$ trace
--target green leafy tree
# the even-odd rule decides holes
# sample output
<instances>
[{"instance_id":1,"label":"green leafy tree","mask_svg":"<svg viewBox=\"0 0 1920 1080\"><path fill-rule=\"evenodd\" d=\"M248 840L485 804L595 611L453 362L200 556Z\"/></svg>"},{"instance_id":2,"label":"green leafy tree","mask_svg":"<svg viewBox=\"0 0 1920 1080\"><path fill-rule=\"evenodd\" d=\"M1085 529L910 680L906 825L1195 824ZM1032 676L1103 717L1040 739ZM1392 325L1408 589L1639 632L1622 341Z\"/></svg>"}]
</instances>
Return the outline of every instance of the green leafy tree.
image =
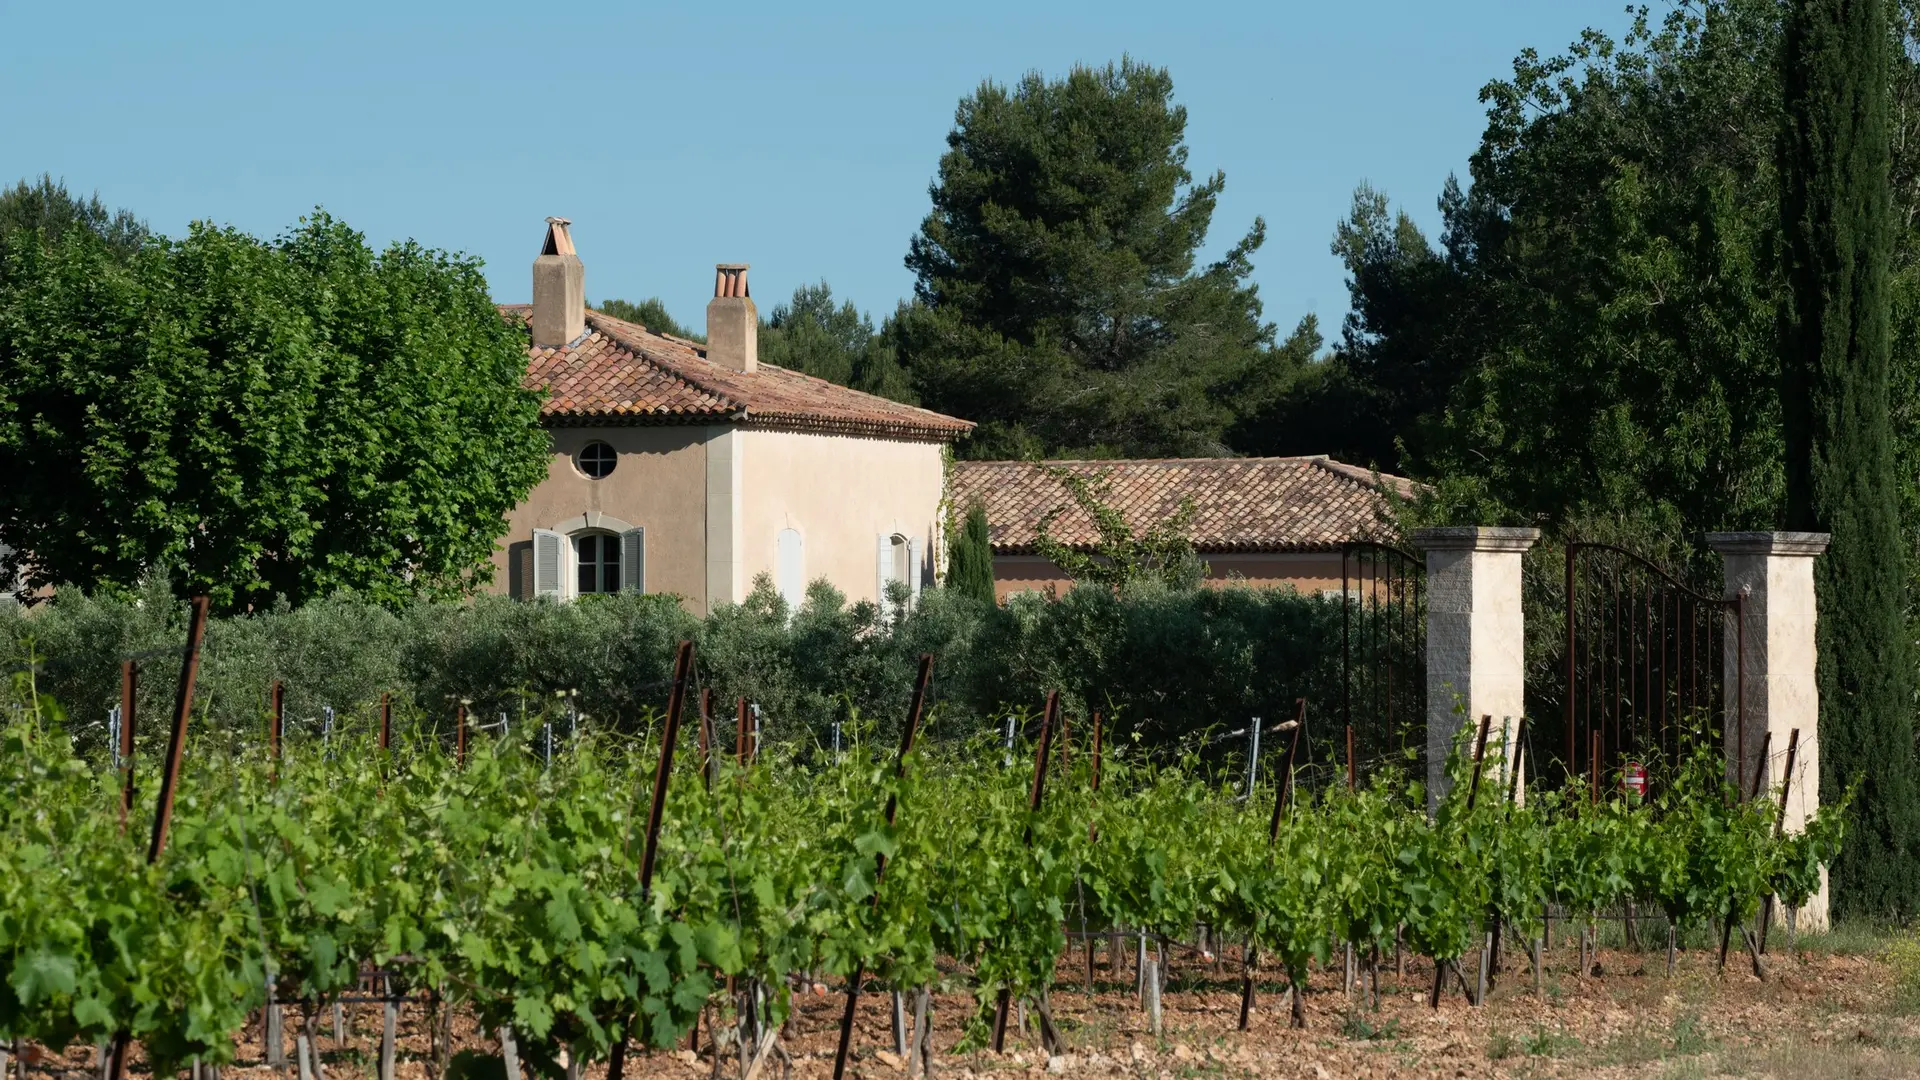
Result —
<instances>
[{"instance_id":1,"label":"green leafy tree","mask_svg":"<svg viewBox=\"0 0 1920 1080\"><path fill-rule=\"evenodd\" d=\"M1672 536L1710 528L1766 528L1778 520L1781 495L1778 382L1772 308L1776 285L1768 261L1776 225L1770 158L1779 93L1768 57L1777 51L1779 0L1717 0L1652 21L1644 11L1621 42L1591 30L1560 56L1521 55L1510 76L1482 90L1489 114L1466 191L1451 181L1439 200L1446 230L1438 250L1377 194L1363 189L1334 243L1350 269L1354 302L1339 351L1355 392L1352 413L1374 429L1364 440L1377 449L1392 443L1415 474L1436 479L1454 517L1484 521L1629 522L1644 533Z\"/></svg>"},{"instance_id":2,"label":"green leafy tree","mask_svg":"<svg viewBox=\"0 0 1920 1080\"><path fill-rule=\"evenodd\" d=\"M825 281L796 288L790 301L775 306L759 334L760 360L846 386L899 401L914 402L913 391L891 345L876 333L872 320L849 301L836 305L830 286Z\"/></svg>"},{"instance_id":3,"label":"green leafy tree","mask_svg":"<svg viewBox=\"0 0 1920 1080\"><path fill-rule=\"evenodd\" d=\"M991 604L996 602L993 560L989 522L983 505L975 501L969 506L961 528L952 545L945 585L948 590Z\"/></svg>"},{"instance_id":4,"label":"green leafy tree","mask_svg":"<svg viewBox=\"0 0 1920 1080\"><path fill-rule=\"evenodd\" d=\"M704 343L704 336L678 323L668 312L663 301L655 296L636 303L618 299L607 299L592 307L607 315L640 325L652 332Z\"/></svg>"},{"instance_id":5,"label":"green leafy tree","mask_svg":"<svg viewBox=\"0 0 1920 1080\"><path fill-rule=\"evenodd\" d=\"M1522 53L1511 74L1482 90L1489 118L1465 188L1450 182L1439 200L1445 229L1435 245L1376 193L1362 189L1334 244L1348 265L1354 310L1322 378L1303 382L1288 408L1354 421L1341 450L1433 481L1435 496L1419 513L1454 523L1522 522L1667 552L1694 550L1701 530L1824 526L1853 537L1822 561L1823 608L1848 613L1821 628L1823 694L1841 743L1825 755L1829 799L1869 760L1877 780L1859 802L1877 837L1854 846L1860 862L1840 868L1835 902L1881 909L1913 893L1902 836L1913 833L1910 714L1901 605L1915 568L1902 558L1900 522L1920 508L1920 51L1912 2L1846 11L1880 29L1807 31L1809 14L1786 0L1709 0L1639 17L1619 41L1591 30L1560 56ZM1863 154L1871 143L1879 157L1844 164L1879 187L1843 198L1838 180L1809 181L1812 154ZM1830 49L1868 48L1869 38L1890 46L1840 62L1846 75L1815 75L1806 63ZM1893 219L1871 244L1860 239L1861 213L1875 204ZM1849 259L1813 254L1816 244L1854 244ZM1805 378L1782 370L1783 357L1807 365ZM1848 897L1870 866L1878 883ZM1711 559L1693 569L1718 576Z\"/></svg>"},{"instance_id":6,"label":"green leafy tree","mask_svg":"<svg viewBox=\"0 0 1920 1080\"><path fill-rule=\"evenodd\" d=\"M539 395L524 389L524 341L493 308L478 262L402 243L376 254L358 233L321 212L272 243L202 223L178 241L152 237L128 260L90 228L68 230L56 244L0 244L0 475L0 541L23 554L15 572L28 588L59 584L90 590L132 589L149 572L162 573L179 593L209 592L226 611L259 607L282 595L295 605L346 588L392 604L412 595L459 596L484 580L505 513L545 474L549 443L538 422Z\"/></svg>"},{"instance_id":7,"label":"green leafy tree","mask_svg":"<svg viewBox=\"0 0 1920 1080\"><path fill-rule=\"evenodd\" d=\"M1920 874L1913 847L1920 816L1913 759L1913 683L1904 617L1904 555L1890 410L1891 348L1889 275L1892 244L1887 68L1890 57L1887 14L1877 0L1795 0L1787 15L1783 56L1784 120L1780 142L1781 215L1786 285L1779 316L1786 446L1787 521L1791 528L1832 533L1832 548L1816 565L1821 656L1818 672L1823 710L1821 795L1836 800L1855 775L1864 775L1859 828L1832 871L1840 910L1877 914L1912 912Z\"/></svg>"},{"instance_id":8,"label":"green leafy tree","mask_svg":"<svg viewBox=\"0 0 1920 1080\"><path fill-rule=\"evenodd\" d=\"M1434 515L1455 522L1517 521L1671 541L1713 528L1775 528L1786 515L1777 308L1782 288L1777 141L1783 107L1778 67L1787 0L1711 0L1639 17L1623 39L1589 31L1559 56L1522 53L1509 76L1486 85L1487 125L1471 163L1471 187L1449 182L1438 201L1445 229L1435 244L1378 192L1362 187L1333 244L1348 268L1353 307L1331 359L1281 402L1288 418L1340 417L1342 427L1321 444L1334 453L1431 480L1439 493ZM1910 515L1920 504L1920 374L1920 97L1914 6L1909 0L1887 15L1890 34L1903 44L1884 69L1898 127L1890 166L1897 228L1892 241L1892 410L1902 498Z\"/></svg>"},{"instance_id":9,"label":"green leafy tree","mask_svg":"<svg viewBox=\"0 0 1920 1080\"><path fill-rule=\"evenodd\" d=\"M1066 490L1073 505L1091 520L1098 538L1085 550L1062 542L1052 535L1052 525L1069 509L1065 503L1044 514L1038 523L1034 549L1078 582L1088 582L1118 590L1140 581L1156 581L1176 587L1194 588L1205 575L1205 569L1187 532L1197 509L1191 500L1184 500L1175 515L1149 525L1144 531L1136 530L1112 504L1111 479L1104 473L1088 478L1056 465L1042 468Z\"/></svg>"},{"instance_id":10,"label":"green leafy tree","mask_svg":"<svg viewBox=\"0 0 1920 1080\"><path fill-rule=\"evenodd\" d=\"M1259 220L1213 264L1196 265L1225 181L1219 172L1196 183L1187 166L1186 110L1173 103L1173 81L1166 71L1127 59L1103 68L1077 67L1059 81L1030 73L1012 88L989 82L961 102L931 193L933 205L905 259L916 276L915 303L900 310L888 329L923 404L982 424L963 449L975 456L1215 454L1234 415L1224 393L1269 353L1274 337L1249 278L1265 229Z\"/></svg>"}]
</instances>

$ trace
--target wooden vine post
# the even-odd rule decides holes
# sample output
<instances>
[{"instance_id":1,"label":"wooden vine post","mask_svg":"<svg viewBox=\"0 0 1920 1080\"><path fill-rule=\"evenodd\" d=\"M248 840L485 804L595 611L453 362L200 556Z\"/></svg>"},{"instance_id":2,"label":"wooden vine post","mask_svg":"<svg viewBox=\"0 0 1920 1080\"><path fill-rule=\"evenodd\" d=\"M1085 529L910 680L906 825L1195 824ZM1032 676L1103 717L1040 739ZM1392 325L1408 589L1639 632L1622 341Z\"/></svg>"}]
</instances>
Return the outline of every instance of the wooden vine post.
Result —
<instances>
[{"instance_id":1,"label":"wooden vine post","mask_svg":"<svg viewBox=\"0 0 1920 1080\"><path fill-rule=\"evenodd\" d=\"M191 599L187 642L175 701L174 718L164 763L153 828L147 853L148 865L156 863L166 844L184 750L210 599L203 595ZM123 1080L130 1035L125 1029L115 1035L109 1061L108 1080Z\"/></svg>"},{"instance_id":2,"label":"wooden vine post","mask_svg":"<svg viewBox=\"0 0 1920 1080\"><path fill-rule=\"evenodd\" d=\"M705 688L701 693L698 739L698 746L701 758L701 771L707 790L711 791L715 760L713 749L714 732L712 711L713 695L711 688Z\"/></svg>"},{"instance_id":3,"label":"wooden vine post","mask_svg":"<svg viewBox=\"0 0 1920 1080\"><path fill-rule=\"evenodd\" d=\"M1475 803L1481 780L1485 747L1491 723L1491 715L1483 716L1477 735L1474 756L1474 767L1465 809L1470 813ZM1444 979L1451 962L1435 956L1435 979L1430 995L1430 1008L1437 1010L1444 985ZM1596 776L1598 766L1596 761Z\"/></svg>"},{"instance_id":4,"label":"wooden vine post","mask_svg":"<svg viewBox=\"0 0 1920 1080\"><path fill-rule=\"evenodd\" d=\"M1103 730L1103 714L1097 710L1091 715L1090 768L1090 791L1097 795L1099 788ZM1095 970L1094 937L1086 932L1085 903L1082 899L1082 926L1086 960L1086 983L1088 996L1091 1000L1095 993ZM1090 822L1089 829L1089 843L1097 839L1097 826Z\"/></svg>"},{"instance_id":5,"label":"wooden vine post","mask_svg":"<svg viewBox=\"0 0 1920 1080\"><path fill-rule=\"evenodd\" d=\"M1736 796L1748 802L1758 797L1765 781L1766 768L1769 761L1771 749L1771 731L1765 731L1762 737L1753 777L1750 785L1744 792L1738 789L1739 775L1735 774ZM1724 971L1729 950L1734 921L1732 912L1730 895L1730 905L1727 917L1723 921L1722 934L1716 971ZM1746 943L1753 955L1755 974L1764 979L1764 971L1760 963L1756 944L1750 940ZM1793 744L1797 747L1797 728L1792 735ZM1743 939L1748 930L1742 928ZM1788 763L1791 769L1791 749Z\"/></svg>"},{"instance_id":6,"label":"wooden vine post","mask_svg":"<svg viewBox=\"0 0 1920 1080\"><path fill-rule=\"evenodd\" d=\"M267 1001L263 1023L263 1035L267 1044L266 1061L270 1068L285 1068L283 1017L282 1009L277 1000L274 974L269 972L267 978ZM270 683L268 729L269 778L277 782L282 755L284 731L284 682L276 678Z\"/></svg>"},{"instance_id":7,"label":"wooden vine post","mask_svg":"<svg viewBox=\"0 0 1920 1080\"><path fill-rule=\"evenodd\" d=\"M1482 952L1479 979L1475 996L1477 1005L1483 1003L1497 980L1503 922L1499 908L1496 904L1489 914L1489 932ZM1525 737L1526 720L1523 715L1515 726L1512 739L1503 755L1508 777L1506 800L1502 808L1503 822L1519 798L1521 771L1518 748ZM1490 725L1491 715L1483 717L1483 725ZM1500 842L1497 835L1493 843ZM1476 777L1480 770L1476 765Z\"/></svg>"},{"instance_id":8,"label":"wooden vine post","mask_svg":"<svg viewBox=\"0 0 1920 1080\"><path fill-rule=\"evenodd\" d=\"M1776 842L1783 832L1792 777L1796 762L1799 734L1799 729L1795 728L1790 731L1789 744L1773 835ZM1758 951L1759 956L1765 956L1768 931L1775 897L1772 893L1766 897L1763 909Z\"/></svg>"},{"instance_id":9,"label":"wooden vine post","mask_svg":"<svg viewBox=\"0 0 1920 1080\"><path fill-rule=\"evenodd\" d=\"M692 666L694 646L692 642L684 640L679 643L674 666L668 708L663 729L662 743L655 776L639 875L640 895L643 907L649 897L657 850L658 834L662 823L681 711L684 707L686 686ZM622 1080L628 1032L623 1029L613 1042L608 1063L607 1080Z\"/></svg>"},{"instance_id":10,"label":"wooden vine post","mask_svg":"<svg viewBox=\"0 0 1920 1080\"><path fill-rule=\"evenodd\" d=\"M284 685L281 679L274 679L270 687L268 747L270 762L270 775L277 779L279 764L282 758L282 749L284 718Z\"/></svg>"},{"instance_id":11,"label":"wooden vine post","mask_svg":"<svg viewBox=\"0 0 1920 1080\"><path fill-rule=\"evenodd\" d=\"M933 657L930 653L921 655L919 669L896 760L895 777L896 783L905 777L908 762L923 715L933 666ZM839 1034L833 1073L835 1080L842 1080L849 1051L854 1018L862 981L865 973L863 964L857 963L851 974ZM874 885L871 897L871 909L877 913L880 901L879 890L886 868L885 852L876 852ZM884 811L885 824L890 828L897 822L897 792L889 794Z\"/></svg>"},{"instance_id":12,"label":"wooden vine post","mask_svg":"<svg viewBox=\"0 0 1920 1080\"><path fill-rule=\"evenodd\" d=\"M133 761L135 742L134 738L137 706L137 663L131 659L122 663L121 714L118 750L121 758L122 790L119 813L121 830L124 834L135 799L135 785Z\"/></svg>"},{"instance_id":13,"label":"wooden vine post","mask_svg":"<svg viewBox=\"0 0 1920 1080\"><path fill-rule=\"evenodd\" d=\"M1029 800L1029 814L1037 814L1042 802L1053 730L1059 710L1059 691L1049 691L1046 700L1036 752L1033 778ZM1010 989L1002 986L998 995L992 1032L992 1050L996 1053L1003 1052L1011 1001ZM1051 1051L1057 1037L1050 1034L1052 1026L1050 1018L1044 1009L1041 1014L1043 1033ZM1023 841L1030 847L1032 840L1031 820L1028 822Z\"/></svg>"}]
</instances>

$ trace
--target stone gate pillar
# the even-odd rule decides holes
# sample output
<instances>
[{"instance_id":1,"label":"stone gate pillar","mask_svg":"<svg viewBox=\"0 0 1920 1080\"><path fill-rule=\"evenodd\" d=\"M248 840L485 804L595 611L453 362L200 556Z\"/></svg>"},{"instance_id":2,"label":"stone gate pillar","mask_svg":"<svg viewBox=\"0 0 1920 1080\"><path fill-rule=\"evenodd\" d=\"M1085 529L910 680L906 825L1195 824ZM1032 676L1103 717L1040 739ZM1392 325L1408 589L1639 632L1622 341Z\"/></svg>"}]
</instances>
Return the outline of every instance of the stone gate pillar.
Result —
<instances>
[{"instance_id":1,"label":"stone gate pillar","mask_svg":"<svg viewBox=\"0 0 1920 1080\"><path fill-rule=\"evenodd\" d=\"M1742 742L1735 714L1744 705L1744 760L1738 760L1738 782L1743 790L1751 788L1763 739L1770 741L1763 782L1769 793L1760 797L1777 799L1791 731L1799 729L1798 749L1786 805L1785 830L1797 832L1819 807L1819 701L1816 677L1816 605L1812 562L1828 548L1829 534L1802 532L1738 532L1708 534L1706 542L1723 556L1726 596L1744 598L1744 632L1726 634L1724 656L1726 753L1730 764L1735 763ZM1798 913L1801 929L1824 929L1828 923L1828 894L1824 870L1820 889Z\"/></svg>"},{"instance_id":2,"label":"stone gate pillar","mask_svg":"<svg viewBox=\"0 0 1920 1080\"><path fill-rule=\"evenodd\" d=\"M1458 730L1469 721L1490 715L1494 721L1490 743L1510 736L1524 712L1525 650L1522 602L1522 556L1540 537L1539 529L1503 527L1447 527L1415 530L1413 542L1427 553L1427 784L1429 809L1436 807L1445 790L1444 764Z\"/></svg>"}]
</instances>

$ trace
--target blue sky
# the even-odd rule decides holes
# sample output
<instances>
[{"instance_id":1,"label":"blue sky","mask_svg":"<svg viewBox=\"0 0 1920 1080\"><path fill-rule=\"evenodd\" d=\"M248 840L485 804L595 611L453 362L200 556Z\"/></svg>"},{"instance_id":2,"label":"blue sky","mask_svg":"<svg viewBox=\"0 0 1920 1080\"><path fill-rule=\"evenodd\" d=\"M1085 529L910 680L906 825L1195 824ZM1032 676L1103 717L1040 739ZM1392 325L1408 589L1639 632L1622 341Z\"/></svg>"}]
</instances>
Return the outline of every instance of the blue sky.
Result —
<instances>
[{"instance_id":1,"label":"blue sky","mask_svg":"<svg viewBox=\"0 0 1920 1080\"><path fill-rule=\"evenodd\" d=\"M1379 186L1433 232L1435 199L1448 172L1463 173L1484 119L1476 93L1526 46L1556 53L1590 24L1616 33L1628 24L1620 0L1377 0L1373 2L841 4L564 4L174 4L28 5L9 12L7 61L0 65L0 181L46 172L138 212L163 233L205 218L271 236L320 203L380 244L403 237L484 257L497 300L525 300L546 214L572 217L591 298L661 296L680 320L699 326L716 261L752 262L752 292L764 312L799 284L820 279L878 315L912 291L901 257L928 204L926 195L957 101L981 82L1117 59L1124 53L1169 68L1188 113L1192 171L1228 176L1209 247L1222 250L1260 214L1270 229L1255 274L1270 318L1285 330L1311 310L1331 337L1348 305L1343 272L1327 245L1358 181Z\"/></svg>"}]
</instances>

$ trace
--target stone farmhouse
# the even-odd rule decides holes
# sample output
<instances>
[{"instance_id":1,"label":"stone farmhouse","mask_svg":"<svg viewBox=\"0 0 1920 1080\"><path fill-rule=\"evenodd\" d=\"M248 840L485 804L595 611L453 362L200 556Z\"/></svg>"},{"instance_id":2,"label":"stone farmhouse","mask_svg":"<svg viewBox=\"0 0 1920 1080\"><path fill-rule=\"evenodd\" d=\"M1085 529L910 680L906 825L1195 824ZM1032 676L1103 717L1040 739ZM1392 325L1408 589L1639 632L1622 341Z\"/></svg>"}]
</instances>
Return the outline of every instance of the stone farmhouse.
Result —
<instances>
[{"instance_id":1,"label":"stone farmhouse","mask_svg":"<svg viewBox=\"0 0 1920 1080\"><path fill-rule=\"evenodd\" d=\"M946 446L972 430L969 422L858 392L757 360L758 312L749 294L747 264L718 265L704 346L587 309L583 268L565 219L550 218L544 246L533 265L533 303L500 309L528 327L528 384L549 393L541 414L554 439L548 475L512 513L495 556L496 588L524 598L622 591L679 594L696 614L745 597L757 575L768 574L790 603L799 603L809 582L823 577L853 600L880 600L895 581L915 592L932 580L940 535Z\"/></svg>"}]
</instances>

